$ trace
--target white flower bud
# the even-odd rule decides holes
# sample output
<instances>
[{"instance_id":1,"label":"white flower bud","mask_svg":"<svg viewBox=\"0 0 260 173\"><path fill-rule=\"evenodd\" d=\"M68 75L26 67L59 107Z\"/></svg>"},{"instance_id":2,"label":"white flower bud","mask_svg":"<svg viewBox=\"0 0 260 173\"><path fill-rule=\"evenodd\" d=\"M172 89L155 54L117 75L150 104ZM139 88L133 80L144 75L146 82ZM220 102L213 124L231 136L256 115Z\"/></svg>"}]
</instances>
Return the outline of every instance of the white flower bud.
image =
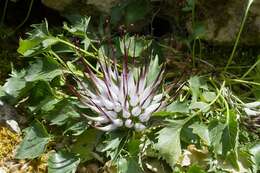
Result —
<instances>
[{"instance_id":1,"label":"white flower bud","mask_svg":"<svg viewBox=\"0 0 260 173\"><path fill-rule=\"evenodd\" d=\"M123 125L123 121L120 119L117 119L113 120L113 123L118 127L124 126Z\"/></svg>"},{"instance_id":2,"label":"white flower bud","mask_svg":"<svg viewBox=\"0 0 260 173\"><path fill-rule=\"evenodd\" d=\"M138 105L137 107L134 107L131 112L133 116L137 117L138 116L139 116L142 110L141 109Z\"/></svg>"},{"instance_id":3,"label":"white flower bud","mask_svg":"<svg viewBox=\"0 0 260 173\"><path fill-rule=\"evenodd\" d=\"M146 127L141 123L136 123L134 126L136 131L140 131L139 132L144 130Z\"/></svg>"},{"instance_id":4,"label":"white flower bud","mask_svg":"<svg viewBox=\"0 0 260 173\"><path fill-rule=\"evenodd\" d=\"M134 93L135 94L130 95L130 105L133 107L137 105L139 100L138 96Z\"/></svg>"},{"instance_id":5,"label":"white flower bud","mask_svg":"<svg viewBox=\"0 0 260 173\"><path fill-rule=\"evenodd\" d=\"M127 119L125 122L125 126L128 128L132 128L134 124L133 123L131 119Z\"/></svg>"},{"instance_id":6,"label":"white flower bud","mask_svg":"<svg viewBox=\"0 0 260 173\"><path fill-rule=\"evenodd\" d=\"M147 122L150 118L151 114L150 116L150 113L144 113L139 116L139 120L142 122Z\"/></svg>"},{"instance_id":7,"label":"white flower bud","mask_svg":"<svg viewBox=\"0 0 260 173\"><path fill-rule=\"evenodd\" d=\"M121 115L125 118L129 118L131 115L127 110L123 109L123 114Z\"/></svg>"}]
</instances>

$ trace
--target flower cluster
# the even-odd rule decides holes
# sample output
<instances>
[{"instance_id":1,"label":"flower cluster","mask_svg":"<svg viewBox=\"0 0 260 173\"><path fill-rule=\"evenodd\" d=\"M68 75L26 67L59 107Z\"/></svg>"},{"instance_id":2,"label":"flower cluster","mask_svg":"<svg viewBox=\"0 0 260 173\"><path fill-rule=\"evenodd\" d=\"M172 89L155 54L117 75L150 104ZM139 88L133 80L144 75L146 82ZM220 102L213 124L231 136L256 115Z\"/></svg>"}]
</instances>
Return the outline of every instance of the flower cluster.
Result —
<instances>
[{"instance_id":1,"label":"flower cluster","mask_svg":"<svg viewBox=\"0 0 260 173\"><path fill-rule=\"evenodd\" d=\"M161 84L164 71L162 67L154 77L153 75L154 81L149 81L149 74L152 61L150 61L150 66L149 64L142 67L134 67L130 69L125 59L120 73L117 67L116 62L112 63L108 60L103 60L99 62L103 76L101 78L88 68L87 68L85 76L91 80L92 85L91 90L82 80L80 83L81 89L77 92L82 103L98 114L96 117L85 115L83 115L93 122L94 126L98 129L105 131L110 131L122 127L135 129L137 131L141 131L146 128L146 125L153 113L161 109L165 103L163 93L159 93L159 88Z\"/></svg>"}]
</instances>

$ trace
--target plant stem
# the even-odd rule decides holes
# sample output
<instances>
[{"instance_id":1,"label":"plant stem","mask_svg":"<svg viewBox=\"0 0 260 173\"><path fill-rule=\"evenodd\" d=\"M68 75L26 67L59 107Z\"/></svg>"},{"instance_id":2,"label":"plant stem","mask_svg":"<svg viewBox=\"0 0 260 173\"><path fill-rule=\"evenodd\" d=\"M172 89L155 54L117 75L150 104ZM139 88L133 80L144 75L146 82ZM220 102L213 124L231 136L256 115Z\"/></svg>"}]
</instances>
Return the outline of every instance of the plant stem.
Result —
<instances>
[{"instance_id":1,"label":"plant stem","mask_svg":"<svg viewBox=\"0 0 260 173\"><path fill-rule=\"evenodd\" d=\"M195 23L195 1L197 0L193 0L192 3L192 27L194 27Z\"/></svg>"},{"instance_id":2,"label":"plant stem","mask_svg":"<svg viewBox=\"0 0 260 173\"><path fill-rule=\"evenodd\" d=\"M54 52L52 51L50 52L63 66L74 74L74 72L72 72L65 62ZM93 67L91 63L89 63L86 59L82 59L89 65L90 68L94 70L97 74L101 75L103 74L99 71L94 67Z\"/></svg>"},{"instance_id":3,"label":"plant stem","mask_svg":"<svg viewBox=\"0 0 260 173\"><path fill-rule=\"evenodd\" d=\"M260 86L260 83L257 82L247 81L239 79L228 79L226 80L235 82L248 84Z\"/></svg>"},{"instance_id":4,"label":"plant stem","mask_svg":"<svg viewBox=\"0 0 260 173\"><path fill-rule=\"evenodd\" d=\"M223 73L225 73L227 70L233 59L235 52L237 48L240 37L245 24L246 18L247 18L250 7L253 1L254 0L249 0L248 3L243 19L241 25L237 36L236 39L232 52L224 69Z\"/></svg>"},{"instance_id":5,"label":"plant stem","mask_svg":"<svg viewBox=\"0 0 260 173\"><path fill-rule=\"evenodd\" d=\"M194 69L195 67L195 54L196 42L196 38L193 43L192 54L192 63Z\"/></svg>"},{"instance_id":6,"label":"plant stem","mask_svg":"<svg viewBox=\"0 0 260 173\"><path fill-rule=\"evenodd\" d=\"M27 12L26 16L22 22L15 28L13 33L14 33L25 24L29 17L31 12L34 0L31 0L30 5L29 3L29 8Z\"/></svg>"},{"instance_id":7,"label":"plant stem","mask_svg":"<svg viewBox=\"0 0 260 173\"><path fill-rule=\"evenodd\" d=\"M95 59L97 59L101 61L103 61L103 60L98 58L98 56L96 56L96 55L85 50L69 42L64 40L57 37L55 38L60 42L69 46L70 47L74 48L74 49L79 51L85 54L85 55ZM94 67L84 58L84 61L95 71L100 75L102 76L102 73L101 73ZM116 64L117 67L120 67L120 65ZM92 48L96 50L94 51L99 51L95 48ZM113 60L109 60L109 61L113 63ZM93 44L92 46L94 47Z\"/></svg>"},{"instance_id":8,"label":"plant stem","mask_svg":"<svg viewBox=\"0 0 260 173\"><path fill-rule=\"evenodd\" d=\"M259 62L260 64L260 56L258 56L258 60L256 61L254 65L252 65L248 71L240 78L243 79L258 65Z\"/></svg>"},{"instance_id":9,"label":"plant stem","mask_svg":"<svg viewBox=\"0 0 260 173\"><path fill-rule=\"evenodd\" d=\"M192 3L192 27L194 31L195 23L195 0L193 0ZM192 54L192 58L193 68L195 68L195 54L196 42L197 38L195 38L193 42Z\"/></svg>"},{"instance_id":10,"label":"plant stem","mask_svg":"<svg viewBox=\"0 0 260 173\"><path fill-rule=\"evenodd\" d=\"M4 23L5 18L7 10L8 4L8 0L5 0L5 2L3 12L1 19L0 25L1 27Z\"/></svg>"},{"instance_id":11,"label":"plant stem","mask_svg":"<svg viewBox=\"0 0 260 173\"><path fill-rule=\"evenodd\" d=\"M77 46L62 39L58 38L57 39L58 41L71 47L79 51L92 58L98 59L95 55L83 49L81 49L81 48ZM96 72L98 73L96 74L102 75L102 73L95 68L91 63L84 58L83 57L84 62L92 69Z\"/></svg>"},{"instance_id":12,"label":"plant stem","mask_svg":"<svg viewBox=\"0 0 260 173\"><path fill-rule=\"evenodd\" d=\"M90 57L98 59L95 55L83 49L82 49L79 47L71 43L59 38L57 38L58 41L71 47L81 52Z\"/></svg>"},{"instance_id":13,"label":"plant stem","mask_svg":"<svg viewBox=\"0 0 260 173\"><path fill-rule=\"evenodd\" d=\"M225 81L224 80L219 91L216 86L216 89L218 94L217 95L214 99L215 100L213 100L206 106L202 109L201 109L192 115L193 116L188 117L185 123L186 124L188 122L200 113L204 111L205 110L206 110L217 101L219 97L221 97L223 89L224 89L225 85ZM215 86L215 84L212 80L213 79L210 79L212 83L214 83L213 85Z\"/></svg>"}]
</instances>

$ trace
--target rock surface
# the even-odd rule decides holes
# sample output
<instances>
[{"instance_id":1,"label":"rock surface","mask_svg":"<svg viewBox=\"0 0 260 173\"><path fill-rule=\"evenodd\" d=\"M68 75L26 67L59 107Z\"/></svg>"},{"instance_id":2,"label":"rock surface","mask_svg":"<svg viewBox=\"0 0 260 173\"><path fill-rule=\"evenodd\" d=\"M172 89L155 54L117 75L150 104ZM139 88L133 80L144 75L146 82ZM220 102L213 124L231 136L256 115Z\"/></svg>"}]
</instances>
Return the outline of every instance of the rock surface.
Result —
<instances>
[{"instance_id":1,"label":"rock surface","mask_svg":"<svg viewBox=\"0 0 260 173\"><path fill-rule=\"evenodd\" d=\"M12 130L17 133L20 133L21 132L20 128L18 124L19 120L16 110L14 108L0 100L0 122L1 124L5 124L6 126Z\"/></svg>"},{"instance_id":2,"label":"rock surface","mask_svg":"<svg viewBox=\"0 0 260 173\"><path fill-rule=\"evenodd\" d=\"M211 0L213 1L200 0L202 1L198 4L197 13L199 10L202 15L198 17L198 21L202 21L206 30L204 37L205 40L221 44L233 44L235 40L239 30L246 8L248 0L239 0L241 1L233 0ZM255 45L260 44L260 0L255 0L252 5L241 37L241 43L248 45Z\"/></svg>"},{"instance_id":3,"label":"rock surface","mask_svg":"<svg viewBox=\"0 0 260 173\"><path fill-rule=\"evenodd\" d=\"M244 15L248 0L198 0L196 4L196 20L204 26L205 30L203 37L203 39L209 42L216 44L229 45L233 45L236 38ZM109 14L112 7L120 2L120 0L42 0L43 4L60 12L63 14L73 14L75 13L92 16L99 16L102 14ZM254 0L249 13L241 38L240 43L247 45L260 45L260 0ZM180 3L183 1L158 0L160 6L160 13L174 24L176 19L181 17L177 15L182 15L186 13L184 12L177 14L176 11L181 10ZM181 21L186 23L187 30L192 34L191 23L191 18L185 18L186 21ZM149 21L151 16L146 16L148 17L147 21ZM154 3L154 0L152 0L149 2ZM165 6L161 8L162 3ZM182 4L186 4L185 0ZM188 12L187 14L192 12Z\"/></svg>"},{"instance_id":4,"label":"rock surface","mask_svg":"<svg viewBox=\"0 0 260 173\"><path fill-rule=\"evenodd\" d=\"M82 1L76 0L42 0L42 3L48 7L58 11L61 12L65 12L65 10L70 10L66 12L68 12L68 14L71 9L78 9L78 12L82 12L85 9L89 9L90 6L94 7L102 13L109 13L112 7L120 1L118 0L80 0ZM86 14L89 12L87 11L84 13Z\"/></svg>"}]
</instances>

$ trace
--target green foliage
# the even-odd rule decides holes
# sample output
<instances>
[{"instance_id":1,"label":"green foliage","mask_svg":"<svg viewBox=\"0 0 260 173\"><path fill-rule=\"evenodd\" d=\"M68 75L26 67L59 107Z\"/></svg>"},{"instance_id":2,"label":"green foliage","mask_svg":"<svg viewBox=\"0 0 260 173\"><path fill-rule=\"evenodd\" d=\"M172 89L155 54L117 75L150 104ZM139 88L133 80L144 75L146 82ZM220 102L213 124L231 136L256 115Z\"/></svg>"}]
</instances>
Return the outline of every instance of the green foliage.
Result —
<instances>
[{"instance_id":1,"label":"green foliage","mask_svg":"<svg viewBox=\"0 0 260 173\"><path fill-rule=\"evenodd\" d=\"M82 162L88 161L94 158L93 155L93 151L98 142L100 137L102 133L99 131L95 129L89 129L84 132L84 133L77 137L76 141L72 146L72 152L76 154L79 154L79 156Z\"/></svg>"},{"instance_id":2,"label":"green foliage","mask_svg":"<svg viewBox=\"0 0 260 173\"><path fill-rule=\"evenodd\" d=\"M171 120L169 126L164 128L158 132L158 142L155 146L161 156L166 160L169 165L173 168L178 161L182 153L181 149L180 136L181 131L186 122L186 120Z\"/></svg>"},{"instance_id":3,"label":"green foliage","mask_svg":"<svg viewBox=\"0 0 260 173\"><path fill-rule=\"evenodd\" d=\"M252 155L253 159L252 159L254 163L253 168L254 166L254 170L256 173L258 169L259 171L260 167L260 144L259 142L253 146L250 150L250 152Z\"/></svg>"},{"instance_id":4,"label":"green foliage","mask_svg":"<svg viewBox=\"0 0 260 173\"><path fill-rule=\"evenodd\" d=\"M70 153L67 153L62 151L57 153L53 152L51 153L48 160L48 172L51 173L75 173L77 169L78 164L80 163L80 159L74 155Z\"/></svg>"},{"instance_id":5,"label":"green foliage","mask_svg":"<svg viewBox=\"0 0 260 173\"><path fill-rule=\"evenodd\" d=\"M196 122L194 123L188 127L192 128L192 132L200 137L204 144L208 146L209 146L211 142L210 139L209 135L209 131L208 127L204 124L202 123Z\"/></svg>"},{"instance_id":6,"label":"green foliage","mask_svg":"<svg viewBox=\"0 0 260 173\"><path fill-rule=\"evenodd\" d=\"M38 121L34 121L31 126L25 129L25 136L23 140L19 146L16 153L15 158L20 159L32 159L37 157L44 153L47 145L51 139L50 136L43 125Z\"/></svg>"},{"instance_id":7,"label":"green foliage","mask_svg":"<svg viewBox=\"0 0 260 173\"><path fill-rule=\"evenodd\" d=\"M149 48L152 42L151 40L147 40L147 39L140 37L141 38L137 38L133 36L131 37L126 36L122 39L120 39L120 49L123 55L125 55L127 53L128 56L133 58L140 57L142 53L145 50Z\"/></svg>"}]
</instances>

